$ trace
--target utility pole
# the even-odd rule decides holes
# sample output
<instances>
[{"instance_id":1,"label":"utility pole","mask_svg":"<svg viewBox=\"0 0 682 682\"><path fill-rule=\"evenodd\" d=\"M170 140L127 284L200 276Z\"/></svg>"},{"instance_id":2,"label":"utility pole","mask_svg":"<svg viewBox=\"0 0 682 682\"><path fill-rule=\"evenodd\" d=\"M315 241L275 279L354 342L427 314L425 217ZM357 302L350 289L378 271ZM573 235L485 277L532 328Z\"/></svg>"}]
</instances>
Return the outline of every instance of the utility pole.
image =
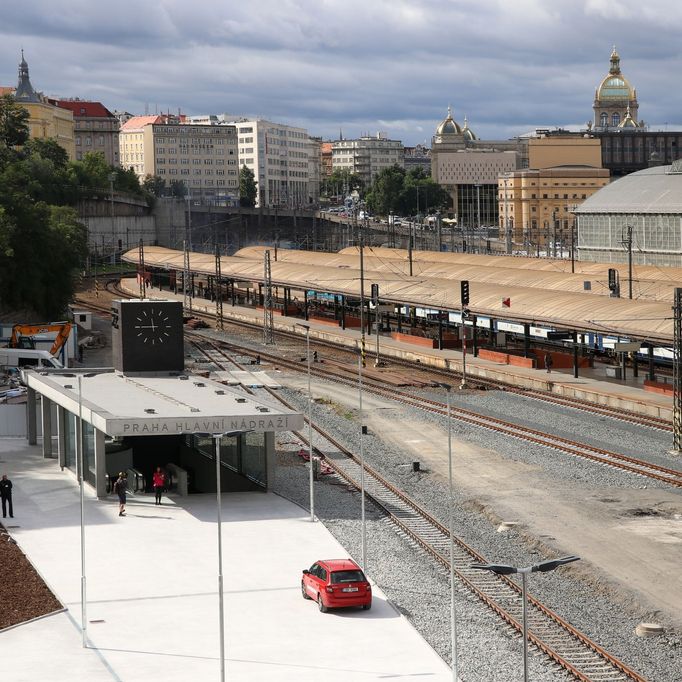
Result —
<instances>
[{"instance_id":1,"label":"utility pole","mask_svg":"<svg viewBox=\"0 0 682 682\"><path fill-rule=\"evenodd\" d=\"M356 218L356 226L358 230L358 237L360 264L360 316L361 338L361 350L360 363L362 368L366 367L365 348L366 341L365 336L365 322L364 317L365 307L364 284L364 235L361 225L357 224L357 216Z\"/></svg>"},{"instance_id":2,"label":"utility pole","mask_svg":"<svg viewBox=\"0 0 682 682\"><path fill-rule=\"evenodd\" d=\"M633 299L632 290L633 272L632 257L633 225L625 225L625 231L622 236L621 243L627 250L628 254L628 285L629 299Z\"/></svg>"},{"instance_id":3,"label":"utility pole","mask_svg":"<svg viewBox=\"0 0 682 682\"><path fill-rule=\"evenodd\" d=\"M375 318L376 348L375 367L380 367L380 361L379 338L380 326L379 292L379 285L374 282L371 286L371 294L375 309Z\"/></svg>"},{"instance_id":4,"label":"utility pole","mask_svg":"<svg viewBox=\"0 0 682 682\"><path fill-rule=\"evenodd\" d=\"M146 297L145 265L144 260L144 248L143 241L141 238L139 241L139 255L138 259L139 275L139 280L140 298L143 299Z\"/></svg>"},{"instance_id":5,"label":"utility pole","mask_svg":"<svg viewBox=\"0 0 682 682\"><path fill-rule=\"evenodd\" d=\"M266 345L270 345L274 344L274 327L271 268L270 251L266 250L264 253L264 312L263 335L263 340Z\"/></svg>"},{"instance_id":6,"label":"utility pole","mask_svg":"<svg viewBox=\"0 0 682 682\"><path fill-rule=\"evenodd\" d=\"M673 365L673 451L678 455L682 449L682 288L675 288L674 293L674 304L673 308L674 316L674 342Z\"/></svg>"},{"instance_id":7,"label":"utility pole","mask_svg":"<svg viewBox=\"0 0 682 682\"><path fill-rule=\"evenodd\" d=\"M183 258L184 262L183 277L183 308L188 307L191 312L192 307L192 298L189 293L190 263L188 244L186 240L183 243ZM143 242L140 239L140 244ZM189 306L187 305L189 300Z\"/></svg>"},{"instance_id":8,"label":"utility pole","mask_svg":"<svg viewBox=\"0 0 682 682\"><path fill-rule=\"evenodd\" d=\"M221 276L221 261L219 248L216 242L215 249L215 258L216 280L214 289L214 293L216 302L216 307L217 329L224 330L223 306Z\"/></svg>"}]
</instances>

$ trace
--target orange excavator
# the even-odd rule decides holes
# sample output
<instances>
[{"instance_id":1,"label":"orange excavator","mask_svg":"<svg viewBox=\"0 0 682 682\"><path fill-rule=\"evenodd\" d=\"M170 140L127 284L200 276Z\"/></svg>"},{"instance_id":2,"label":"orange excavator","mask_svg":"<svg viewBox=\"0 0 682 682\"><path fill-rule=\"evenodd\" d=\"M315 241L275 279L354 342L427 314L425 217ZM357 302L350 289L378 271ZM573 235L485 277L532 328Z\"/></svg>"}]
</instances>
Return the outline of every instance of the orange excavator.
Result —
<instances>
[{"instance_id":1,"label":"orange excavator","mask_svg":"<svg viewBox=\"0 0 682 682\"><path fill-rule=\"evenodd\" d=\"M32 337L39 334L58 332L49 351L55 358L66 342L72 329L72 324L69 322L61 322L59 323L37 324L17 324L13 326L9 344L9 348L35 348L35 343Z\"/></svg>"}]
</instances>

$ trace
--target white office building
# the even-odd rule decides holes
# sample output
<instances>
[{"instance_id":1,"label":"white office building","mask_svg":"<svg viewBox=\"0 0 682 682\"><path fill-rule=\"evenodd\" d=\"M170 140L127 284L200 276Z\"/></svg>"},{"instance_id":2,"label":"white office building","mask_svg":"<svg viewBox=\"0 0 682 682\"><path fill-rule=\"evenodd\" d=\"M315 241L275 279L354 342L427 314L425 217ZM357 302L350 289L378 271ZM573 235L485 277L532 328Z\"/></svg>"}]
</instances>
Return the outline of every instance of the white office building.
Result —
<instances>
[{"instance_id":1,"label":"white office building","mask_svg":"<svg viewBox=\"0 0 682 682\"><path fill-rule=\"evenodd\" d=\"M404 148L402 142L388 139L386 133L380 132L373 136L365 136L355 139L342 139L332 143L332 170L347 170L361 177L366 186L370 185L374 178L383 170L394 165L404 168Z\"/></svg>"}]
</instances>

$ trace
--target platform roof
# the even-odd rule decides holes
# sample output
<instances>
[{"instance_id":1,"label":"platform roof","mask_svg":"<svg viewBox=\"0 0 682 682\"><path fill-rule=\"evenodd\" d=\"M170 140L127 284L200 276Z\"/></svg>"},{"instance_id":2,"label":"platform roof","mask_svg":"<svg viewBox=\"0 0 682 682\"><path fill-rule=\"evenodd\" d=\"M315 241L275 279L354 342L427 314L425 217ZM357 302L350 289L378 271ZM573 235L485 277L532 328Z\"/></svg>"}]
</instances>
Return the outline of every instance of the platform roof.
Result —
<instances>
[{"instance_id":1,"label":"platform roof","mask_svg":"<svg viewBox=\"0 0 682 682\"><path fill-rule=\"evenodd\" d=\"M586 294L534 289L529 287L499 285L481 282L472 287L469 308L478 315L562 328L613 334L631 338L670 343L674 337L670 303L609 298ZM457 311L461 309L459 280L454 280L365 270L366 295L372 282L379 284L381 302L411 305L435 310ZM279 260L271 262L272 285L289 287L296 290L313 290L358 298L360 294L360 271L356 269L325 266L316 262L294 263ZM262 261L231 257L221 257L221 275L225 278L263 282L264 268ZM183 252L157 247L146 247L145 262L146 266L183 270ZM208 254L190 253L190 270L209 276L215 275L215 256ZM139 254L136 248L123 255L125 261L136 262ZM511 307L503 305L504 299L510 299Z\"/></svg>"},{"instance_id":2,"label":"platform roof","mask_svg":"<svg viewBox=\"0 0 682 682\"><path fill-rule=\"evenodd\" d=\"M413 251L413 260L434 263L471 264L482 267L505 268L563 273L571 273L571 261L567 259L532 258L523 256L486 255L463 253L424 251ZM682 268L633 264L633 280L640 283L659 282L673 286L682 286ZM623 282L628 276L628 265L624 263L599 263L574 261L574 269L576 274L604 276L610 268L618 269ZM382 247L365 247L365 253L388 259L408 260L408 250ZM341 255L358 254L358 247L353 246L338 251Z\"/></svg>"},{"instance_id":3,"label":"platform roof","mask_svg":"<svg viewBox=\"0 0 682 682\"><path fill-rule=\"evenodd\" d=\"M460 280L489 283L501 286L521 286L539 289L607 296L611 293L608 287L608 266L602 266L600 271L588 275L580 273L575 274L551 270L536 270L498 266L501 259L497 259L496 266L465 262L455 263L440 259L435 261L413 256L412 269L413 276ZM278 262L297 263L310 263L339 268L359 268L359 253L356 249L346 249L341 253L278 249ZM368 270L385 273L407 275L410 271L408 252L400 252L404 257L386 257L383 249L365 248L364 265ZM639 299L672 301L674 284L664 281L633 281L633 297ZM262 261L264 251L269 247L253 246L239 250L234 256ZM590 290L585 290L585 281L590 283Z\"/></svg>"},{"instance_id":4,"label":"platform roof","mask_svg":"<svg viewBox=\"0 0 682 682\"><path fill-rule=\"evenodd\" d=\"M82 399L81 403L83 420L109 436L175 435L200 432L219 433L233 431L251 431L262 432L299 430L305 425L302 415L222 384L194 375L161 373L126 375L110 370L93 370L94 376L72 370L52 370L44 371L24 370L24 381L28 386L74 414L79 414L78 374L81 374Z\"/></svg>"}]
</instances>

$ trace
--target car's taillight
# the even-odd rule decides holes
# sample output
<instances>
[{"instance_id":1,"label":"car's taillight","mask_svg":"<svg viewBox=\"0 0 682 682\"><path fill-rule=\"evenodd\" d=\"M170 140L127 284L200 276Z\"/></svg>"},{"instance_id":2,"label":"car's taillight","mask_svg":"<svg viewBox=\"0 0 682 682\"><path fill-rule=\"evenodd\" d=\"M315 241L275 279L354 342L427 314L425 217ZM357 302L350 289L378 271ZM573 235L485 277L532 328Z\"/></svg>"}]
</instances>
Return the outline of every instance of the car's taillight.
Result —
<instances>
[{"instance_id":1,"label":"car's taillight","mask_svg":"<svg viewBox=\"0 0 682 682\"><path fill-rule=\"evenodd\" d=\"M329 593L333 593L334 590L332 586L326 586L326 591Z\"/></svg>"},{"instance_id":2,"label":"car's taillight","mask_svg":"<svg viewBox=\"0 0 682 682\"><path fill-rule=\"evenodd\" d=\"M366 591L371 591L371 586L368 582L366 585Z\"/></svg>"}]
</instances>

